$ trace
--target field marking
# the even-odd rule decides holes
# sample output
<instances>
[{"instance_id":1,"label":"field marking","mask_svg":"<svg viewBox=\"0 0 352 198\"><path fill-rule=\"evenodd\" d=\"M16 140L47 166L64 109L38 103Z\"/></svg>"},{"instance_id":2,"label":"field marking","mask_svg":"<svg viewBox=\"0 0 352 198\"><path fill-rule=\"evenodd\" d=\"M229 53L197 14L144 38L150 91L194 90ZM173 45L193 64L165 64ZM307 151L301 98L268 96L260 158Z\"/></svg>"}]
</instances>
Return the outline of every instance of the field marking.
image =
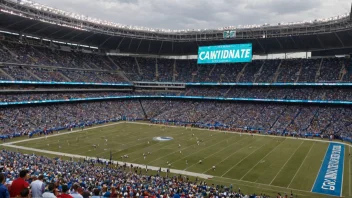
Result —
<instances>
[{"instance_id":1,"label":"field marking","mask_svg":"<svg viewBox=\"0 0 352 198\"><path fill-rule=\"evenodd\" d=\"M287 164L289 161L294 155L298 150L300 148L304 141L302 141L300 145L299 144L299 148L298 146L294 153L292 153L290 157L283 166L282 166L273 179L270 183L269 185L273 184L272 183L283 169Z\"/></svg>"},{"instance_id":2,"label":"field marking","mask_svg":"<svg viewBox=\"0 0 352 198\"><path fill-rule=\"evenodd\" d=\"M198 130L202 130L209 131L217 133L224 133L239 134L251 136L251 135L265 137L280 138L297 139L307 141L319 142L328 143L335 143L342 144L347 146L352 147L352 144L338 141L333 141L322 139L315 139L303 138L287 136L280 136L265 134L261 134L251 133L253 134L240 132L232 131L214 130L209 129L197 128L192 128L191 126L191 129ZM175 128L184 128L186 127L178 126L173 126L158 124L152 124L152 125L168 127ZM146 123L136 122L124 121L124 123L138 124L145 125L150 125L148 122L148 124Z\"/></svg>"},{"instance_id":3,"label":"field marking","mask_svg":"<svg viewBox=\"0 0 352 198\"><path fill-rule=\"evenodd\" d=\"M329 144L328 146L327 146L325 154L323 160L322 160L320 168L316 176L315 182L314 183L311 189L311 193L314 187L319 174L321 169L323 165L323 162L328 151L330 143Z\"/></svg>"},{"instance_id":4,"label":"field marking","mask_svg":"<svg viewBox=\"0 0 352 198\"><path fill-rule=\"evenodd\" d=\"M294 176L291 180L291 181L287 187L288 189L289 187L292 183L294 179L300 170L308 156L309 156L309 154L315 144L315 142L314 142L306 155L299 168L296 172Z\"/></svg>"},{"instance_id":5,"label":"field marking","mask_svg":"<svg viewBox=\"0 0 352 198\"><path fill-rule=\"evenodd\" d=\"M264 146L268 144L263 144L263 145L259 147L255 150L250 153L250 154L245 157L240 161L233 166L224 173L221 177L223 177L225 175L231 170L247 158L255 152Z\"/></svg>"},{"instance_id":6,"label":"field marking","mask_svg":"<svg viewBox=\"0 0 352 198\"><path fill-rule=\"evenodd\" d=\"M166 145L159 148L154 149L152 150L154 153L155 149L157 151L161 149L165 149L163 148L171 146L169 145L171 144L166 144ZM136 158L130 161L131 163L136 161L140 159ZM181 140L185 140L183 139L187 138L187 136L183 136L179 139ZM135 152L139 152L141 150L137 150L128 154L126 155L128 155ZM151 146L155 146L156 144L153 144L155 145L151 145ZM156 143L158 144L161 143L160 141L159 143ZM145 148L148 148L150 146L147 147ZM177 144L176 142L175 144ZM193 143L192 145L194 145ZM148 163L150 163L149 161Z\"/></svg>"},{"instance_id":7,"label":"field marking","mask_svg":"<svg viewBox=\"0 0 352 198\"><path fill-rule=\"evenodd\" d=\"M128 136L127 140L128 139L134 138L140 136L137 131L134 136L130 136L124 131L116 131L115 130L105 133L104 134L106 138L106 139L115 133L126 133L124 134L118 135L118 137L123 137ZM82 155L85 153L90 152L89 149L90 148L93 146L89 144L90 145L80 147L81 151L82 150L84 151L75 154ZM56 141L50 140L47 142L42 143L44 144L39 144L40 146L45 146L46 143L50 144L55 143L59 143L55 140ZM100 135L96 133L89 136L90 138L91 139L97 136L100 138L99 136ZM62 142L59 146L66 144L68 140L66 141L65 141L66 139L62 141ZM108 151L104 151L96 154L97 155L99 155L103 153L110 152ZM137 141L136 140L130 141L128 141L127 144L133 142ZM66 150L65 148L64 151L60 150L60 152L65 152ZM85 134L85 136L83 139L88 136ZM89 148L87 150L83 149L85 148ZM140 138L143 139L149 138L147 137L145 138ZM139 143L135 145L138 145L142 143ZM99 138L99 142L101 141ZM73 144L75 143L77 142L73 142ZM121 146L120 144L117 146ZM33 147L31 148L35 148L37 147ZM104 147L104 145L101 146ZM40 149L42 149L41 148L37 148ZM51 137L53 136L48 136ZM82 131L81 129L80 131Z\"/></svg>"},{"instance_id":8,"label":"field marking","mask_svg":"<svg viewBox=\"0 0 352 198\"><path fill-rule=\"evenodd\" d=\"M72 154L59 152L43 150L20 146L14 145L6 145L9 147L37 152L41 153L45 153L55 155L69 157L81 159L89 159L96 160L96 157L87 157L85 156ZM203 178L204 179L208 179L213 177L214 176L204 174L191 172L174 169L170 169L171 174L172 173L186 175ZM114 163L125 164L128 166L132 165L131 164L135 167L146 168L146 166L146 165L131 163L113 160L111 161ZM147 166L150 170L158 171L160 168L161 167L151 166ZM99 158L100 160L105 161L110 161L110 159L105 159ZM166 172L166 168L162 168L162 172Z\"/></svg>"},{"instance_id":9,"label":"field marking","mask_svg":"<svg viewBox=\"0 0 352 198\"><path fill-rule=\"evenodd\" d=\"M77 130L69 132L66 132L58 134L54 134L49 137L53 137L73 133L76 132L80 132L97 128L101 128L119 124L124 123L132 124L151 125L160 126L159 124L141 123L137 122L122 121L114 123L97 126L81 130ZM258 134L254 134L252 135L262 137L281 138L298 139L306 141L310 141L326 143L335 142L349 147L349 150L352 146L350 143L347 143L335 141L322 140L314 139L303 138L291 137L280 136L268 135ZM16 145L11 145L17 143L35 140L36 139L41 139L46 137L35 137L37 138L33 138L22 140L6 143L0 144L1 145L6 146L13 147ZM212 130L207 129L193 128L195 130L202 130L221 133L221 132L230 133L236 133L238 134L239 132L230 131ZM177 126L173 126L161 125L165 127L180 128L185 128L183 127ZM25 150L31 150L32 148L23 147L22 149ZM293 190L304 192L309 192L311 191L307 191L295 189ZM254 184L265 185L267 184L265 184L257 183L255 181ZM250 136L249 135L251 134L245 133L241 133L241 134ZM281 187L270 185L271 186L281 188L283 187ZM41 150L37 152L39 152L46 153ZM350 195L351 193L351 184L350 186ZM349 164L349 165L351 169L351 164ZM352 180L350 178L350 184ZM242 181L244 182L248 182L250 181ZM222 178L226 178L224 177L219 177ZM232 178L227 178L230 179ZM234 180L236 179L231 179Z\"/></svg>"},{"instance_id":10,"label":"field marking","mask_svg":"<svg viewBox=\"0 0 352 198\"><path fill-rule=\"evenodd\" d=\"M351 174L352 176L351 167L351 156L349 155L349 196L351 196L352 195L351 190L352 186L351 181ZM351 153L351 147L349 147L349 153L350 155Z\"/></svg>"},{"instance_id":11,"label":"field marking","mask_svg":"<svg viewBox=\"0 0 352 198\"><path fill-rule=\"evenodd\" d=\"M229 158L231 157L238 152L245 148L247 148L245 147L253 144L256 143L259 138L256 139L256 140L248 145L242 147L241 149L237 150L233 153L228 156L216 164L214 165L216 166L224 161L225 161ZM202 173L205 173L212 169L213 168L210 168L205 171Z\"/></svg>"},{"instance_id":12,"label":"field marking","mask_svg":"<svg viewBox=\"0 0 352 198\"><path fill-rule=\"evenodd\" d=\"M195 154L200 152L201 151L205 149L209 149L209 148L214 146L225 141L225 140L223 140L215 144L212 144L211 146L203 148L199 150L188 155L176 160L177 161L174 161L170 164L172 164L180 160ZM230 138L231 140L234 136ZM229 139L225 139L227 140Z\"/></svg>"},{"instance_id":13,"label":"field marking","mask_svg":"<svg viewBox=\"0 0 352 198\"><path fill-rule=\"evenodd\" d=\"M244 176L239 179L241 180L251 171L264 159L275 150L277 149L279 145L282 145L280 144L284 142L288 139L286 139L282 141L278 144L269 152L261 159L249 170L244 174L246 175L242 175Z\"/></svg>"},{"instance_id":14,"label":"field marking","mask_svg":"<svg viewBox=\"0 0 352 198\"><path fill-rule=\"evenodd\" d=\"M222 151L226 149L234 144L239 142L240 141L242 140L240 138L239 140L234 142L220 150L212 154L207 156L208 157L206 157L201 160L204 160ZM192 167L198 163L195 163L193 164L190 166L189 166L183 170L186 170L191 167ZM249 137L244 138L246 139Z\"/></svg>"},{"instance_id":15,"label":"field marking","mask_svg":"<svg viewBox=\"0 0 352 198\"><path fill-rule=\"evenodd\" d=\"M136 139L132 141L124 142L124 144L120 144L119 146L125 145L130 143L133 142L134 142L138 141L143 140L151 137L149 135L148 137L142 138L141 138L137 140ZM131 146L127 147L122 150L114 152L111 154L115 154L122 151L133 147L139 145L144 144L143 141L142 143L134 144ZM151 146L144 147L146 148L150 148L148 147L154 146L161 143L162 142L158 142L158 143L150 145ZM179 131L170 131L172 132L168 132L173 134L176 135L178 135L173 133L179 133ZM138 137L138 135L134 135L136 136L132 136L128 137L128 139ZM99 153L98 153L95 155L103 154L109 151L104 151ZM128 155L135 152L140 151L138 150L135 151L130 153L124 154L127 155ZM86 152L79 153L77 154L82 154L90 151L84 151ZM160 132L163 133L163 131L157 131L156 133ZM168 146L170 145L166 145L163 147ZM152 141L154 140L149 140ZM127 134L126 136L128 136Z\"/></svg>"},{"instance_id":16,"label":"field marking","mask_svg":"<svg viewBox=\"0 0 352 198\"><path fill-rule=\"evenodd\" d=\"M276 188L282 189L283 191L285 190L289 190L301 192L313 194L315 195L316 194L318 195L318 193L312 193L314 192L304 190L296 189L290 189L284 188L286 187L272 185L260 183L248 181L235 179L224 177L218 177L219 178L218 180L216 176L210 180L215 181L217 181L226 183L231 184L236 184L236 182L240 182L241 183L237 185L240 185L255 188L259 188L272 191L277 189L275 189L262 187L262 186L266 186ZM233 181L235 182L232 182L221 180L222 179L234 180ZM253 185L244 184L242 183L248 183ZM307 197L307 195L301 195ZM297 195L299 195L299 194L294 193Z\"/></svg>"},{"instance_id":17,"label":"field marking","mask_svg":"<svg viewBox=\"0 0 352 198\"><path fill-rule=\"evenodd\" d=\"M90 148L93 146L89 144L90 145L79 147L80 149L84 150L84 148ZM83 154L91 151L87 150L79 153L76 154L81 155ZM138 137L140 135L136 134L138 135L130 136L127 138L129 139L134 137ZM56 141L50 141L46 143L49 143L49 145L52 143L59 143ZM112 131L110 132L106 133L108 134L112 134L118 132L116 131ZM94 135L90 136L90 139L94 138L95 136L99 136L99 133L98 135ZM137 141L135 140L133 141L128 141L127 143L133 142ZM41 146L45 146L45 142L44 144L38 144ZM129 135L119 135L119 137L123 136L127 136ZM64 145L66 143L68 142L63 140ZM101 153L96 153L99 154L104 152L99 152ZM75 143L77 142L73 142L73 144ZM146 138L141 138L144 139ZM37 147L32 147L35 148ZM124 133L123 131L122 133ZM60 144L59 146L61 146ZM119 145L120 147L120 144Z\"/></svg>"},{"instance_id":18,"label":"field marking","mask_svg":"<svg viewBox=\"0 0 352 198\"><path fill-rule=\"evenodd\" d=\"M61 133L50 135L50 137L54 137L68 134L77 133L88 130L99 128L111 126L120 124L125 122L117 122L115 123L114 123L103 125L96 126L88 128L81 130L76 130L68 132ZM40 137L30 138L22 140L15 141L1 144L0 145L5 145L3 146L10 145L25 142L34 140L43 139L47 136L42 136Z\"/></svg>"},{"instance_id":19,"label":"field marking","mask_svg":"<svg viewBox=\"0 0 352 198\"><path fill-rule=\"evenodd\" d=\"M165 157L173 154L177 152L182 151L195 145L196 144L191 144L191 145L180 150L176 150L176 151L160 157L156 159L149 162L147 163L151 163L156 161ZM205 141L204 142L204 143L209 141L215 138L210 138L212 139L209 139Z\"/></svg>"},{"instance_id":20,"label":"field marking","mask_svg":"<svg viewBox=\"0 0 352 198\"><path fill-rule=\"evenodd\" d=\"M175 129L178 131L167 131L169 135L171 133L177 136L174 137L178 137L181 136L180 139L182 139L183 141L182 134L176 134L181 132L180 131L179 129ZM144 144L145 143L141 143L131 146L128 147L116 152L111 153L113 154L115 154L117 153L133 147L139 145ZM159 143L153 144L144 148L143 149L155 146L161 143L162 142L157 142ZM124 155L129 155L136 152L138 152L141 150L137 150L126 154ZM99 155L106 153L110 151L104 151L97 154L95 155L101 154ZM170 146L170 144L168 144L162 147L158 148L159 149ZM136 159L130 161L130 163L132 163L137 160L138 160L138 158L134 158ZM165 133L165 131L159 131L157 132ZM124 145L129 143L133 141L130 141L124 144ZM142 139L150 138L150 136L147 137ZM138 135L137 136L133 136L133 137L137 137ZM155 140L150 140L153 141ZM153 151L155 150L154 148ZM85 153L87 152L82 152ZM80 154L82 153L77 153ZM126 136L128 136L127 134ZM140 138L139 140L141 140ZM134 141L136 141L135 139ZM186 139L186 136L185 137Z\"/></svg>"},{"instance_id":21,"label":"field marking","mask_svg":"<svg viewBox=\"0 0 352 198\"><path fill-rule=\"evenodd\" d=\"M346 148L344 148L343 151L344 151L343 156L343 160L344 158L342 165L342 180L340 192L340 196L341 198L343 194L343 190L344 176L344 171L345 165L344 167L345 163L345 156Z\"/></svg>"}]
</instances>

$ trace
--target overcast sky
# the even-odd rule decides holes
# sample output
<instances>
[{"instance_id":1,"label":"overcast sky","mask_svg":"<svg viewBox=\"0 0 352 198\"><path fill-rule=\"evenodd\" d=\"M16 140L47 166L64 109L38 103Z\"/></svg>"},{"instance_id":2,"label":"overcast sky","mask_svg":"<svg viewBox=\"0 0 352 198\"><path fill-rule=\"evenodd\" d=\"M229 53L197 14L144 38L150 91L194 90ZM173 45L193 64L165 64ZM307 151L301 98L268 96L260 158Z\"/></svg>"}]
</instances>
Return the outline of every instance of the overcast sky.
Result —
<instances>
[{"instance_id":1,"label":"overcast sky","mask_svg":"<svg viewBox=\"0 0 352 198\"><path fill-rule=\"evenodd\" d=\"M156 28L175 29L195 29L214 28L253 24L265 24L263 23L275 24L281 22L293 22L335 16L349 12L351 0L211 0L114 0L33 0L36 2L56 8L118 23L122 24Z\"/></svg>"}]
</instances>

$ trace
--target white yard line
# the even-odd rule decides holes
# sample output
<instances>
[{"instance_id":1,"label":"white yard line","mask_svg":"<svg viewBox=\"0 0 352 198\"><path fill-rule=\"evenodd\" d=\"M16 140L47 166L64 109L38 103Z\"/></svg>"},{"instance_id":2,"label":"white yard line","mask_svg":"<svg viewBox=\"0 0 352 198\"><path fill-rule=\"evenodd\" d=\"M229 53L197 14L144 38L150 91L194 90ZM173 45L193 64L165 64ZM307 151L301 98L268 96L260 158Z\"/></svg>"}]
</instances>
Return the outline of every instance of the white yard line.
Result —
<instances>
[{"instance_id":1,"label":"white yard line","mask_svg":"<svg viewBox=\"0 0 352 198\"><path fill-rule=\"evenodd\" d=\"M238 141L236 141L227 146L220 150L210 155L209 155L206 157L201 160L203 160L207 159L212 156L226 149L234 144L238 143L238 142L242 140L240 139L238 139ZM192 167L198 163L195 163L193 164L190 166L189 166L183 170L186 170L191 167Z\"/></svg>"},{"instance_id":2,"label":"white yard line","mask_svg":"<svg viewBox=\"0 0 352 198\"><path fill-rule=\"evenodd\" d=\"M152 150L154 152L156 150L160 150L165 148L166 147L170 147L170 144L167 144L167 145L160 147L157 148ZM127 155L137 152L141 151L139 150L132 152L128 154ZM185 138L180 138L180 140L183 140L188 137L186 136L183 137ZM137 160L139 159L137 158L135 158L135 159L130 162L133 162ZM158 144L161 143L160 141ZM157 145L155 144L156 145L151 145L153 146ZM146 148L148 148L147 146Z\"/></svg>"},{"instance_id":3,"label":"white yard line","mask_svg":"<svg viewBox=\"0 0 352 198\"><path fill-rule=\"evenodd\" d=\"M232 153L222 160L216 164L215 165L216 167L219 163L220 164L224 161L231 157L238 152L245 148L247 147L245 146L249 146L255 143L256 143L258 138L257 137L256 141L253 142L248 145L243 146L243 147L238 150L237 150L233 153ZM205 173L213 168L210 168L205 171L202 173Z\"/></svg>"},{"instance_id":4,"label":"white yard line","mask_svg":"<svg viewBox=\"0 0 352 198\"><path fill-rule=\"evenodd\" d=\"M76 155L67 153L65 153L50 151L39 149L37 149L26 147L14 145L6 145L6 146L14 148L32 151L37 152L44 153L61 156L71 157L75 158L88 159L96 159L96 157L88 157L80 155ZM214 176L209 175L191 172L181 170L171 169L170 170L171 173L186 175L197 177L205 179L209 179L213 177ZM146 165L136 164L132 163L128 163L126 162L127 167L128 166L132 165L131 164L135 167L146 168ZM157 171L161 168L160 167L150 166L148 166L148 169L152 170ZM125 163L125 162L118 161L112 160L112 162L121 164ZM109 161L109 159L101 159L99 160L105 161ZM166 168L163 168L162 171L165 172L166 172Z\"/></svg>"},{"instance_id":5,"label":"white yard line","mask_svg":"<svg viewBox=\"0 0 352 198\"><path fill-rule=\"evenodd\" d=\"M80 150L86 150L84 151L76 154L81 155L85 153L90 152L90 149L88 148L92 148L92 145L90 144L86 146L80 146ZM141 135L139 134L138 134L134 136L129 136L128 138L128 139L136 137L138 137ZM105 133L104 134L104 135L108 134L112 134L117 132L115 131L111 131L113 132ZM49 147L51 143L58 143L55 141L50 141L46 143L50 144L49 145ZM95 137L96 136L95 134L92 136L90 136L91 139ZM135 140L127 142L127 144L131 142L135 142L137 140ZM63 140L62 143L65 144L68 142ZM128 135L119 135L119 137L122 136L128 136ZM40 145L44 145L45 143L43 144L38 144ZM145 139L147 138L143 138L141 139ZM109 135L107 138L110 137ZM72 143L74 144L77 142ZM84 149L87 148L89 149ZM97 153L100 154L102 153ZM94 144L96 144L95 142Z\"/></svg>"},{"instance_id":6,"label":"white yard line","mask_svg":"<svg viewBox=\"0 0 352 198\"><path fill-rule=\"evenodd\" d=\"M296 172L294 176L291 180L291 181L287 187L288 189L289 187L292 183L294 179L300 170L308 156L309 156L309 154L315 144L315 142L314 142L308 152L304 159L299 168Z\"/></svg>"},{"instance_id":7,"label":"white yard line","mask_svg":"<svg viewBox=\"0 0 352 198\"><path fill-rule=\"evenodd\" d=\"M218 181L215 176L212 180L212 181L216 181L223 182L230 184L236 184L235 182L241 182L238 186L246 186L251 187L256 186L262 189L271 190L271 191L274 189L270 188L264 188L261 186L265 186L272 187L282 189L283 192L287 191L288 189L284 187L280 186L278 186L266 184L254 182L241 180L229 178L224 177L220 177L220 181L219 179ZM299 192L302 192L316 194L309 191L297 189L289 189L291 190ZM234 182L226 181L221 180L222 179L226 179L236 181ZM243 183L248 183L253 185L251 185L245 184ZM295 193L295 195L300 195L296 193Z\"/></svg>"},{"instance_id":8,"label":"white yard line","mask_svg":"<svg viewBox=\"0 0 352 198\"><path fill-rule=\"evenodd\" d=\"M203 148L199 150L188 155L178 159L177 160L172 162L172 164L178 161L188 157L195 154L200 152L206 149L210 149L209 148L219 144L227 140L222 140L224 141L221 141L215 144L212 144L211 146Z\"/></svg>"},{"instance_id":9,"label":"white yard line","mask_svg":"<svg viewBox=\"0 0 352 198\"><path fill-rule=\"evenodd\" d=\"M223 177L225 175L235 167L251 155L258 150L264 146L268 144L263 144L263 145L259 147L253 151L248 155L245 157L240 161L233 166L224 173L221 177Z\"/></svg>"},{"instance_id":10,"label":"white yard line","mask_svg":"<svg viewBox=\"0 0 352 198\"><path fill-rule=\"evenodd\" d=\"M343 159L344 159L342 165L342 179L340 193L340 197L342 197L343 191L344 176L345 166L345 159L346 161L345 156L346 148L344 148Z\"/></svg>"},{"instance_id":11,"label":"white yard line","mask_svg":"<svg viewBox=\"0 0 352 198\"><path fill-rule=\"evenodd\" d=\"M351 168L351 156L349 156L349 195L351 198L352 194L352 190L351 192L352 186L351 179L352 181L351 177L352 173ZM349 154L351 154L351 147L349 147Z\"/></svg>"},{"instance_id":12,"label":"white yard line","mask_svg":"<svg viewBox=\"0 0 352 198\"><path fill-rule=\"evenodd\" d=\"M196 144L191 144L191 145L180 150L177 150L173 152L166 155L160 157L156 159L149 162L147 163L151 163L163 158L173 154L177 152L182 151L195 145ZM210 138L212 139L209 139L201 143L204 143L213 139L215 138Z\"/></svg>"},{"instance_id":13,"label":"white yard line","mask_svg":"<svg viewBox=\"0 0 352 198\"><path fill-rule=\"evenodd\" d=\"M275 150L277 149L279 145L282 145L280 144L284 142L288 139L285 139L285 140L276 145L273 149L269 152L261 159L249 170L244 174L246 175L242 175L244 176L239 180L241 180L251 171L263 160Z\"/></svg>"},{"instance_id":14,"label":"white yard line","mask_svg":"<svg viewBox=\"0 0 352 198\"><path fill-rule=\"evenodd\" d=\"M269 185L271 185L274 180L276 179L279 174L287 164L289 161L294 155L298 150L300 148L304 141L302 141L300 145L299 144L299 148L298 146L294 153L292 153L290 157L283 166L282 166L273 179L270 183Z\"/></svg>"},{"instance_id":15,"label":"white yard line","mask_svg":"<svg viewBox=\"0 0 352 198\"><path fill-rule=\"evenodd\" d=\"M68 134L80 132L93 129L100 128L104 127L111 126L123 123L124 122L117 122L115 123L109 124L97 126L88 128L81 130L73 130L75 131L60 133L47 136L49 137L53 137L57 136L66 135ZM6 146L8 145L20 143L34 140L42 139L46 138L46 136L42 136L40 137L30 138L22 140L11 142L0 144Z\"/></svg>"}]
</instances>

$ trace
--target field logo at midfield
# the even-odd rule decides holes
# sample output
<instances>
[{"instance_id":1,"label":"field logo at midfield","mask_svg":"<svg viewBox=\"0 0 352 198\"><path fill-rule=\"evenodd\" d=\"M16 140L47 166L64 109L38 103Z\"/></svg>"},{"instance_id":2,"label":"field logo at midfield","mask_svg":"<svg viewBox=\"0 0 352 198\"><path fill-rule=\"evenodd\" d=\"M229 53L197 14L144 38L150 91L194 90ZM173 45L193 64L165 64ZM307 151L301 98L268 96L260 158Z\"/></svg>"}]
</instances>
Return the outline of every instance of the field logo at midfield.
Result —
<instances>
[{"instance_id":1,"label":"field logo at midfield","mask_svg":"<svg viewBox=\"0 0 352 198\"><path fill-rule=\"evenodd\" d=\"M154 137L153 140L158 141L169 141L174 139L171 137L166 137L162 136L160 137Z\"/></svg>"},{"instance_id":2,"label":"field logo at midfield","mask_svg":"<svg viewBox=\"0 0 352 198\"><path fill-rule=\"evenodd\" d=\"M330 143L328 148L323 162L317 177L314 185L311 192L337 196L341 196L342 192L343 173L344 163L344 145L336 143Z\"/></svg>"}]
</instances>

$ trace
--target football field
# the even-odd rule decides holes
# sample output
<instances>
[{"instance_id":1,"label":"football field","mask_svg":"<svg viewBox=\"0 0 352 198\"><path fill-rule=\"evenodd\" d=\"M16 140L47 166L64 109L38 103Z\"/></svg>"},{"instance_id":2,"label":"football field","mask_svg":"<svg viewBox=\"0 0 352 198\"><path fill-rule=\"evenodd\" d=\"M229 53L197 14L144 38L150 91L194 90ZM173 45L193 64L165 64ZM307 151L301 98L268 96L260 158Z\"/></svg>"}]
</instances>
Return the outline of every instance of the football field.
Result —
<instances>
[{"instance_id":1,"label":"football field","mask_svg":"<svg viewBox=\"0 0 352 198\"><path fill-rule=\"evenodd\" d=\"M233 185L234 189L240 188L243 193L265 193L274 197L278 192L290 194L292 191L296 197L331 197L311 192L330 143L321 141L310 141L301 139L291 138L242 134L177 127L169 127L139 123L125 123L121 123L70 133L63 133L46 137L34 138L23 141L13 142L10 146L19 146L38 149L44 152L49 151L59 152L63 155L71 154L109 159L111 151L113 160L157 167L168 168L213 176L206 182L228 186ZM351 158L349 154L351 150L350 146L345 146L345 152L342 191L343 197L351 197Z\"/></svg>"}]
</instances>

